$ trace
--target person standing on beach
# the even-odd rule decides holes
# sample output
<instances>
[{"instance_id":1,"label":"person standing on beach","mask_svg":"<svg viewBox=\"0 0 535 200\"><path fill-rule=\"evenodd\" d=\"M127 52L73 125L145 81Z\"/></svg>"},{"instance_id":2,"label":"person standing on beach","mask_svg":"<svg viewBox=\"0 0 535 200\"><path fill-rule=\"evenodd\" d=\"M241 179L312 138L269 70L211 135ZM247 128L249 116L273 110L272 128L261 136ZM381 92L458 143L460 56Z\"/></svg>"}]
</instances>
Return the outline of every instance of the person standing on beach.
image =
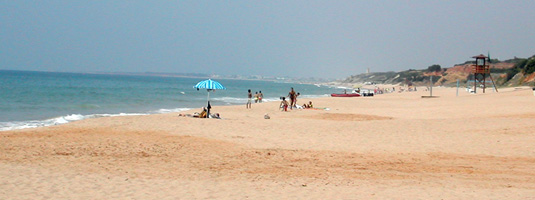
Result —
<instances>
[{"instance_id":1,"label":"person standing on beach","mask_svg":"<svg viewBox=\"0 0 535 200\"><path fill-rule=\"evenodd\" d=\"M259 96L257 91L256 93L255 91L254 99L255 103L258 103Z\"/></svg>"},{"instance_id":2,"label":"person standing on beach","mask_svg":"<svg viewBox=\"0 0 535 200\"><path fill-rule=\"evenodd\" d=\"M248 91L248 100L246 106L247 109L250 109L251 108L252 98L252 94L250 88Z\"/></svg>"},{"instance_id":3,"label":"person standing on beach","mask_svg":"<svg viewBox=\"0 0 535 200\"><path fill-rule=\"evenodd\" d=\"M289 92L288 96L290 99L290 109L293 109L293 105L294 106L297 95L296 92L295 92L293 87L291 87L291 91Z\"/></svg>"}]
</instances>

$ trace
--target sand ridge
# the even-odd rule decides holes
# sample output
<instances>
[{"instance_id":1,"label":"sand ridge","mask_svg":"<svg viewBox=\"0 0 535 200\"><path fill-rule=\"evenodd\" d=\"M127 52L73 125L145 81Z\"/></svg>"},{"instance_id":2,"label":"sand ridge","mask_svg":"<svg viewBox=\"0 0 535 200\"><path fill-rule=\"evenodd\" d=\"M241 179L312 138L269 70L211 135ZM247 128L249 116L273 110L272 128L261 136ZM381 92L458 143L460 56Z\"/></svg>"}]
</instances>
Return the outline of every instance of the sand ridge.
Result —
<instances>
[{"instance_id":1,"label":"sand ridge","mask_svg":"<svg viewBox=\"0 0 535 200\"><path fill-rule=\"evenodd\" d=\"M437 153L418 154L414 153L384 154L366 154L326 151L271 149L255 149L216 140L187 136L178 136L160 135L153 133L107 132L106 136L99 134L105 131L92 130L89 132L85 130L74 129L66 132L78 132L83 134L79 139L66 141L63 139L45 142L39 140L52 137L51 134L57 137L64 134L52 131L45 133L33 133L32 136L38 141L28 141L25 133L3 135L3 140L15 140L25 138L25 146L2 145L2 155L14 155L18 156L0 157L0 160L15 163L38 165L53 168L59 165L70 165L75 170L124 175L131 177L185 178L189 175L202 173L206 176L227 177L241 174L245 178L262 176L266 179L311 178L326 181L333 177L341 177L355 179L433 179L448 178L492 180L496 187L501 185L499 176L506 176L507 187L517 184L521 187L525 184L535 182L535 173L530 166L535 162L535 157L504 157L473 155L461 155ZM27 159L35 156L39 159Z\"/></svg>"},{"instance_id":2,"label":"sand ridge","mask_svg":"<svg viewBox=\"0 0 535 200\"><path fill-rule=\"evenodd\" d=\"M372 115L359 114L343 113L323 113L316 115L310 116L310 118L317 119L327 120L344 121L359 121L378 120L389 120L393 118L391 117L387 117Z\"/></svg>"}]
</instances>

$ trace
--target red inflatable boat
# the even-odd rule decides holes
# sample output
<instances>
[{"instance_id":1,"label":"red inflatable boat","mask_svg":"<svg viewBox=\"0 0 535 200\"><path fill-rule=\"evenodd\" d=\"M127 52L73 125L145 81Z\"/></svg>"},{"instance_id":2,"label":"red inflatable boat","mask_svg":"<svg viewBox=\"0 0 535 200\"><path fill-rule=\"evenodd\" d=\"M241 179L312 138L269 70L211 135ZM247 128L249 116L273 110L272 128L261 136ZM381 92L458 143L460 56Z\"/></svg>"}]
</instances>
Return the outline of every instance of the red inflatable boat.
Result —
<instances>
[{"instance_id":1,"label":"red inflatable boat","mask_svg":"<svg viewBox=\"0 0 535 200\"><path fill-rule=\"evenodd\" d=\"M331 97L357 97L361 96L361 95L357 93L341 94L337 94L333 93L332 95L331 93Z\"/></svg>"}]
</instances>

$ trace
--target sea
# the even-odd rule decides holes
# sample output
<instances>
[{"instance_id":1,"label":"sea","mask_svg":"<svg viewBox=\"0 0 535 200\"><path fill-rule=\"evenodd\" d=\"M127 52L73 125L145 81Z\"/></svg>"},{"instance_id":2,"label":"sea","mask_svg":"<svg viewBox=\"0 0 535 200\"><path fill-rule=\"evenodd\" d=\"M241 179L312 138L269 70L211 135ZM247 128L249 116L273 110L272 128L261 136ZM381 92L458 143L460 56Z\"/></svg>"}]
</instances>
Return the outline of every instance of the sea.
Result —
<instances>
[{"instance_id":1,"label":"sea","mask_svg":"<svg viewBox=\"0 0 535 200\"><path fill-rule=\"evenodd\" d=\"M26 71L0 70L0 131L56 125L91 118L154 114L176 112L200 108L207 105L208 91L204 89L198 90L192 87L206 78L194 78L105 74ZM224 85L227 90L216 90L209 93L211 107L231 105L244 105L247 100L247 90L251 88L252 94L260 90L264 95L264 101L280 101L280 97L287 95L291 87L301 94L301 98L313 98L329 96L330 93L339 92L340 88L315 84L304 84L268 81L224 79L212 79Z\"/></svg>"}]
</instances>

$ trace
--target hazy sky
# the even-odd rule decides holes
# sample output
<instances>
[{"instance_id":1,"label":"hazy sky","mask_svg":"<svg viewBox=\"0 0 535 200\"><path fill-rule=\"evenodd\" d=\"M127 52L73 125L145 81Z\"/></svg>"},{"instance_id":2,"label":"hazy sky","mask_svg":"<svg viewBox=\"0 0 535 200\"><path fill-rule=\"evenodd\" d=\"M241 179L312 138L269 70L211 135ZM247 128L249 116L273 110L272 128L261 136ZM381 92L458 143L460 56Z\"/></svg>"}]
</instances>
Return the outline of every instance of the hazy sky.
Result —
<instances>
[{"instance_id":1,"label":"hazy sky","mask_svg":"<svg viewBox=\"0 0 535 200\"><path fill-rule=\"evenodd\" d=\"M237 1L104 1L74 0L48 1L0 0L0 69L80 72L93 71L200 73L230 75L234 74L278 76L341 78L354 74L364 73L368 67L372 71L399 71L409 69L423 69L436 63L446 68L470 60L473 55L490 52L492 58L505 59L535 55L535 1L496 1L492 0L476 1L369 1L352 0L348 1L257 1L251 0Z\"/></svg>"}]
</instances>

